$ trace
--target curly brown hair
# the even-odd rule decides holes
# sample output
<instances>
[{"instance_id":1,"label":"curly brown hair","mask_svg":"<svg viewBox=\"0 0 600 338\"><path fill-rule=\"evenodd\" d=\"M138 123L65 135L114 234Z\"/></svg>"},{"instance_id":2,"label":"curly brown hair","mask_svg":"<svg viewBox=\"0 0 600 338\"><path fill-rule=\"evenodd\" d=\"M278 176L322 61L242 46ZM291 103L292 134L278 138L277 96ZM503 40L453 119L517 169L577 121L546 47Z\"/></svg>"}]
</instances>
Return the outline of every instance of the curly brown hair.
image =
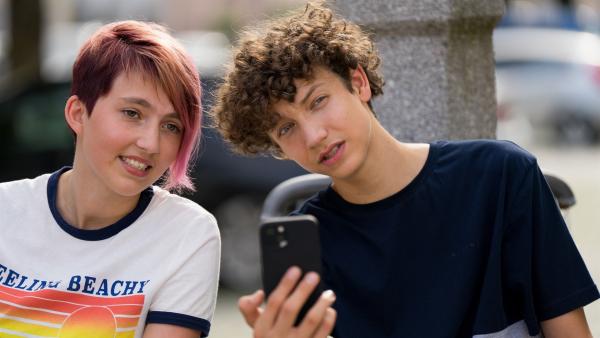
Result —
<instances>
[{"instance_id":1,"label":"curly brown hair","mask_svg":"<svg viewBox=\"0 0 600 338\"><path fill-rule=\"evenodd\" d=\"M322 2L309 2L303 10L293 12L287 16L265 22L264 26L243 32L234 51L233 60L216 95L215 105L210 113L214 125L231 145L233 150L241 154L250 155L269 152L275 156L280 155L280 149L267 134L277 123L279 116L270 109L270 105L282 99L293 102L296 92L295 79L311 79L313 67L322 66L337 74L351 92L350 72L360 65L367 75L373 97L382 94L383 79L377 70L381 60L369 36L357 25L337 16Z\"/></svg>"}]
</instances>

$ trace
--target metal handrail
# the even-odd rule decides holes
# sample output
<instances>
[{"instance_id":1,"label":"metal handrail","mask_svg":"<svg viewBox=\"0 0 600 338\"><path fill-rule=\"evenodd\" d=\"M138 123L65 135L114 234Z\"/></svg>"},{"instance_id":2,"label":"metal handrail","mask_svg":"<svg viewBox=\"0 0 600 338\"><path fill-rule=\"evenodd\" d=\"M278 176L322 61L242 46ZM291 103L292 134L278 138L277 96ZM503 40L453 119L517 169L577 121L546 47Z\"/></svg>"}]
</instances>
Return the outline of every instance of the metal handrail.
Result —
<instances>
[{"instance_id":1,"label":"metal handrail","mask_svg":"<svg viewBox=\"0 0 600 338\"><path fill-rule=\"evenodd\" d=\"M291 211L300 203L320 191L328 187L331 183L331 178L327 176L319 174L305 174L288 179L282 182L272 189L265 199L261 214L261 220L263 221L271 217L275 217L285 215ZM560 209L564 211L576 204L576 200L573 191L565 181L554 174L544 170L544 176L550 187L556 201Z\"/></svg>"}]
</instances>

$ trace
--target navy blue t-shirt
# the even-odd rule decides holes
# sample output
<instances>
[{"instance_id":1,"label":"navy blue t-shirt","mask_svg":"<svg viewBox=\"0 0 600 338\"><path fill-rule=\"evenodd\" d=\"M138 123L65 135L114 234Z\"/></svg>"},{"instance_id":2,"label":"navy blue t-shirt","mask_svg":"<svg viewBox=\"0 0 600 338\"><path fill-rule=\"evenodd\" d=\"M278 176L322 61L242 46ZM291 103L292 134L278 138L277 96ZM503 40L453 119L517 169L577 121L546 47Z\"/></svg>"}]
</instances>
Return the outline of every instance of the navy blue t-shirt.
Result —
<instances>
[{"instance_id":1,"label":"navy blue t-shirt","mask_svg":"<svg viewBox=\"0 0 600 338\"><path fill-rule=\"evenodd\" d=\"M533 156L509 141L483 141L432 142L424 168L408 186L388 198L369 204L352 204L340 197L331 187L307 201L298 212L316 216L320 222L324 284L336 292L337 299L334 306L339 314L333 336L342 338L359 337L469 337L500 332L518 324L532 335L540 334L540 321L555 317L585 305L598 298L599 294L570 235L550 190Z\"/></svg>"}]
</instances>

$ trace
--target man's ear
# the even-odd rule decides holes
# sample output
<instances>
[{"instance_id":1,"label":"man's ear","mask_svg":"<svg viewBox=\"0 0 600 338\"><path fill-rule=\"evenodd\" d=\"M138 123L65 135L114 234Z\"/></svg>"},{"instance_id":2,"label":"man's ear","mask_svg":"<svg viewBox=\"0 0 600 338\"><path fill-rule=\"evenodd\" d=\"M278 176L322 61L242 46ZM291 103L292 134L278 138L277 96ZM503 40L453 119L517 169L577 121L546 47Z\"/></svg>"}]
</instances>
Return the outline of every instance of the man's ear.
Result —
<instances>
[{"instance_id":1,"label":"man's ear","mask_svg":"<svg viewBox=\"0 0 600 338\"><path fill-rule=\"evenodd\" d=\"M82 132L83 121L87 113L86 105L75 95L69 97L65 105L65 109L64 111L66 122L76 135L78 135Z\"/></svg>"},{"instance_id":2,"label":"man's ear","mask_svg":"<svg viewBox=\"0 0 600 338\"><path fill-rule=\"evenodd\" d=\"M271 150L271 156L276 159L279 160L288 160L288 158L279 147L280 146L275 145L274 147L275 148ZM274 142L273 140L272 142Z\"/></svg>"},{"instance_id":3,"label":"man's ear","mask_svg":"<svg viewBox=\"0 0 600 338\"><path fill-rule=\"evenodd\" d=\"M362 66L358 65L357 69L351 70L351 82L353 90L358 94L361 101L366 102L370 100L372 96L369 81L367 76Z\"/></svg>"},{"instance_id":4,"label":"man's ear","mask_svg":"<svg viewBox=\"0 0 600 338\"><path fill-rule=\"evenodd\" d=\"M279 160L289 160L287 156L283 153L272 153L271 156L276 159Z\"/></svg>"}]
</instances>

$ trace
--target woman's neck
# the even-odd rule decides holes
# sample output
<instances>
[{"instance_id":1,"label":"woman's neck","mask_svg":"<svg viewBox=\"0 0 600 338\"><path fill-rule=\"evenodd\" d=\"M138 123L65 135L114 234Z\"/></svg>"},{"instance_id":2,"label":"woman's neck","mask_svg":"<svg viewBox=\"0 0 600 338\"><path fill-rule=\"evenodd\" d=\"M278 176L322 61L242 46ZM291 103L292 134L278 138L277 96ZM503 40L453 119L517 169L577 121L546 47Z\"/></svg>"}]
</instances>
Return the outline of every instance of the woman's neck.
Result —
<instances>
[{"instance_id":1,"label":"woman's neck","mask_svg":"<svg viewBox=\"0 0 600 338\"><path fill-rule=\"evenodd\" d=\"M117 196L85 179L74 168L60 175L57 191L57 207L64 220L71 225L79 229L90 230L100 229L108 226L118 221L134 209L137 204L139 199L139 195L130 197Z\"/></svg>"}]
</instances>

